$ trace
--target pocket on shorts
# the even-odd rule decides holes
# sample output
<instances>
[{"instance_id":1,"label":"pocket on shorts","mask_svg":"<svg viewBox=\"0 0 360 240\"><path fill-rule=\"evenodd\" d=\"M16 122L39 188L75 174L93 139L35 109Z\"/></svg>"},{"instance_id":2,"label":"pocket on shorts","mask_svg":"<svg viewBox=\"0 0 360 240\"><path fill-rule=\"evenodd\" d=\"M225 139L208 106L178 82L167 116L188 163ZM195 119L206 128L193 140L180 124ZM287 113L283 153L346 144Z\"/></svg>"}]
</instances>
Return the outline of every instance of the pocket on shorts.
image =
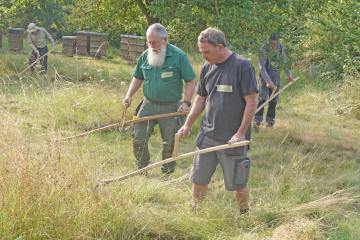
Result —
<instances>
[{"instance_id":1,"label":"pocket on shorts","mask_svg":"<svg viewBox=\"0 0 360 240\"><path fill-rule=\"evenodd\" d=\"M234 148L226 149L224 150L226 155L229 156L239 156L239 158L241 158L245 155L246 157L246 150L244 148L246 147L238 147Z\"/></svg>"},{"instance_id":2,"label":"pocket on shorts","mask_svg":"<svg viewBox=\"0 0 360 240\"><path fill-rule=\"evenodd\" d=\"M237 186L242 186L247 184L249 176L250 166L250 160L248 159L243 160L239 159L240 160L235 160L235 165L234 172L235 170L234 177L234 184Z\"/></svg>"}]
</instances>

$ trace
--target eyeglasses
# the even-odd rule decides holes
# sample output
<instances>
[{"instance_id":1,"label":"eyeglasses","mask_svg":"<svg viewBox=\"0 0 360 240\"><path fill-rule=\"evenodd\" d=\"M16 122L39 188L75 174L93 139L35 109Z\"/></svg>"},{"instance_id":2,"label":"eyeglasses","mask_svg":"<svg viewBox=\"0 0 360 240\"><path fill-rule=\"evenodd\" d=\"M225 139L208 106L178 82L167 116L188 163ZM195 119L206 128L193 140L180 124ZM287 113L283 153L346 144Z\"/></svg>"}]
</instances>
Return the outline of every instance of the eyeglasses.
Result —
<instances>
[{"instance_id":1,"label":"eyeglasses","mask_svg":"<svg viewBox=\"0 0 360 240\"><path fill-rule=\"evenodd\" d=\"M165 38L160 38L160 40L149 41L149 39L146 43L149 45L155 45L161 43L161 41L167 39Z\"/></svg>"}]
</instances>

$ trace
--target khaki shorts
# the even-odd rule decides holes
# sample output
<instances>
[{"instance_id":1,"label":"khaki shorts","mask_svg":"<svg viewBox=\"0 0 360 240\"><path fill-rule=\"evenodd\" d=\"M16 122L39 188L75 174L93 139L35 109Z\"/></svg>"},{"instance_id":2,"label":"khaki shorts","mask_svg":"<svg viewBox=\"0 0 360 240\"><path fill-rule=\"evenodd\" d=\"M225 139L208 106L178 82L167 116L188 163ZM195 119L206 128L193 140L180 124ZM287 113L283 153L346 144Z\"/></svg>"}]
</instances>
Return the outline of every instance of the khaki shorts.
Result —
<instances>
[{"instance_id":1,"label":"khaki shorts","mask_svg":"<svg viewBox=\"0 0 360 240\"><path fill-rule=\"evenodd\" d=\"M193 165L191 170L190 179L192 183L199 184L209 184L211 178L215 171L219 162L222 169L224 177L225 188L230 191L234 191L237 188L242 188L247 186L250 168L250 161L247 156L248 146L243 146L245 147L241 147L230 149L217 151L203 154L195 156L193 161ZM199 149L202 149L219 145L221 144L207 137L205 137L198 146Z\"/></svg>"}]
</instances>

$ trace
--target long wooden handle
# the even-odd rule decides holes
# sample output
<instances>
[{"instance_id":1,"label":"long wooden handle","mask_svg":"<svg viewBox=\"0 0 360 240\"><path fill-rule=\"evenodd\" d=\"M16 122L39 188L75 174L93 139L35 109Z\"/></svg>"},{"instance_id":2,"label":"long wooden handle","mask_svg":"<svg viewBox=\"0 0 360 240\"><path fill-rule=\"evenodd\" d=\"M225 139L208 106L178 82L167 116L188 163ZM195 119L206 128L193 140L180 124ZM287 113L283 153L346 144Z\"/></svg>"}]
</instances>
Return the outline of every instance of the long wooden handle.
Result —
<instances>
[{"instance_id":1,"label":"long wooden handle","mask_svg":"<svg viewBox=\"0 0 360 240\"><path fill-rule=\"evenodd\" d=\"M275 93L277 89L277 87L278 86L274 85L274 88L269 98L272 98Z\"/></svg>"},{"instance_id":2,"label":"long wooden handle","mask_svg":"<svg viewBox=\"0 0 360 240\"><path fill-rule=\"evenodd\" d=\"M125 124L131 124L138 123L146 121L160 119L174 117L186 115L190 112L187 111L185 112L177 112L161 114L158 115L148 116L136 119L132 119L132 120L125 121Z\"/></svg>"},{"instance_id":3,"label":"long wooden handle","mask_svg":"<svg viewBox=\"0 0 360 240\"><path fill-rule=\"evenodd\" d=\"M119 122L117 123L116 123L108 125L95 129L82 133L75 135L67 137L55 139L50 140L52 141L64 141L80 137L83 137L95 132L97 132L103 130L114 128L117 126L119 126Z\"/></svg>"},{"instance_id":4,"label":"long wooden handle","mask_svg":"<svg viewBox=\"0 0 360 240\"><path fill-rule=\"evenodd\" d=\"M141 118L126 121L125 120L123 124L131 124L138 123L146 121L160 119L173 117L180 116L188 114L188 112L176 112L172 113L169 113L157 115L149 116ZM50 140L52 141L64 141L80 137L83 137L93 133L96 132L103 130L114 128L121 125L119 121L118 123L116 123L108 125L95 129L82 133L75 135L67 137L55 139Z\"/></svg>"},{"instance_id":5,"label":"long wooden handle","mask_svg":"<svg viewBox=\"0 0 360 240\"><path fill-rule=\"evenodd\" d=\"M257 113L261 109L273 99L276 97L282 92L293 84L298 80L300 79L300 77L296 77L293 81L290 82L286 85L280 90L276 93L269 97L269 99L260 106L257 108L255 113Z\"/></svg>"},{"instance_id":6,"label":"long wooden handle","mask_svg":"<svg viewBox=\"0 0 360 240\"><path fill-rule=\"evenodd\" d=\"M181 134L177 133L176 132L174 139L174 147L172 157L177 157L179 152L179 143L181 138Z\"/></svg>"},{"instance_id":7,"label":"long wooden handle","mask_svg":"<svg viewBox=\"0 0 360 240\"><path fill-rule=\"evenodd\" d=\"M36 64L36 63L46 56L51 52L49 50L47 53L39 57L32 63L28 66L22 71L18 74L19 77L26 71Z\"/></svg>"},{"instance_id":8,"label":"long wooden handle","mask_svg":"<svg viewBox=\"0 0 360 240\"><path fill-rule=\"evenodd\" d=\"M125 124L126 112L128 108L128 105L125 105L123 109L122 113L120 117L120 119L119 126L120 124L119 130L121 131L123 130L124 122Z\"/></svg>"},{"instance_id":9,"label":"long wooden handle","mask_svg":"<svg viewBox=\"0 0 360 240\"><path fill-rule=\"evenodd\" d=\"M246 146L250 144L250 141L241 141L243 142L238 142L231 144L226 144L207 148L183 154L176 157L172 157L152 164L148 166L119 177L101 180L98 184L98 186L99 186L111 183L111 182L122 181L129 178L140 174L156 167L164 164L182 159L196 155L201 154L217 151L227 149L239 147Z\"/></svg>"}]
</instances>

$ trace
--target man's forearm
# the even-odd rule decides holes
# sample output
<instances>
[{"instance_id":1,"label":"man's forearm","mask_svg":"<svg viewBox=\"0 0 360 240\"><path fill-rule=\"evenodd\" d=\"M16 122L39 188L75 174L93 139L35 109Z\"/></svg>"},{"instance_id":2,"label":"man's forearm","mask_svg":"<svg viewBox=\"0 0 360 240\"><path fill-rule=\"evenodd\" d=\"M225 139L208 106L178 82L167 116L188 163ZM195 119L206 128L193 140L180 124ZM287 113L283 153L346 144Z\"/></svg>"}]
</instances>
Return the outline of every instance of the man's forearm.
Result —
<instances>
[{"instance_id":1,"label":"man's forearm","mask_svg":"<svg viewBox=\"0 0 360 240\"><path fill-rule=\"evenodd\" d=\"M53 38L49 32L45 31L46 33L47 38L50 40L52 45L54 46L55 44L55 42Z\"/></svg>"},{"instance_id":2,"label":"man's forearm","mask_svg":"<svg viewBox=\"0 0 360 240\"><path fill-rule=\"evenodd\" d=\"M288 67L287 69L286 67L285 72L287 76L287 77L292 76L291 71Z\"/></svg>"},{"instance_id":3,"label":"man's forearm","mask_svg":"<svg viewBox=\"0 0 360 240\"><path fill-rule=\"evenodd\" d=\"M194 80L186 82L185 86L184 95L184 99L182 100L186 101L191 102L195 89L196 85L196 83L195 78Z\"/></svg>"},{"instance_id":4,"label":"man's forearm","mask_svg":"<svg viewBox=\"0 0 360 240\"><path fill-rule=\"evenodd\" d=\"M194 103L184 125L190 128L199 115L201 114L205 107L205 105L206 97L202 97L198 95L197 95L195 99Z\"/></svg>"},{"instance_id":5,"label":"man's forearm","mask_svg":"<svg viewBox=\"0 0 360 240\"><path fill-rule=\"evenodd\" d=\"M288 59L286 55L284 48L281 53L283 64L285 67L285 72L287 76L288 77L292 75L291 72L291 71L288 64Z\"/></svg>"},{"instance_id":6,"label":"man's forearm","mask_svg":"<svg viewBox=\"0 0 360 240\"><path fill-rule=\"evenodd\" d=\"M126 95L130 97L132 97L135 93L140 87L143 81L138 79L134 77L133 77L132 81Z\"/></svg>"},{"instance_id":7,"label":"man's forearm","mask_svg":"<svg viewBox=\"0 0 360 240\"><path fill-rule=\"evenodd\" d=\"M245 97L246 104L241 124L237 132L240 135L245 135L246 132L248 128L251 124L253 118L256 111L257 103L257 99L256 94L255 92Z\"/></svg>"},{"instance_id":8,"label":"man's forearm","mask_svg":"<svg viewBox=\"0 0 360 240\"><path fill-rule=\"evenodd\" d=\"M29 45L32 50L36 52L37 51L38 51L34 44L31 42L29 42Z\"/></svg>"}]
</instances>

